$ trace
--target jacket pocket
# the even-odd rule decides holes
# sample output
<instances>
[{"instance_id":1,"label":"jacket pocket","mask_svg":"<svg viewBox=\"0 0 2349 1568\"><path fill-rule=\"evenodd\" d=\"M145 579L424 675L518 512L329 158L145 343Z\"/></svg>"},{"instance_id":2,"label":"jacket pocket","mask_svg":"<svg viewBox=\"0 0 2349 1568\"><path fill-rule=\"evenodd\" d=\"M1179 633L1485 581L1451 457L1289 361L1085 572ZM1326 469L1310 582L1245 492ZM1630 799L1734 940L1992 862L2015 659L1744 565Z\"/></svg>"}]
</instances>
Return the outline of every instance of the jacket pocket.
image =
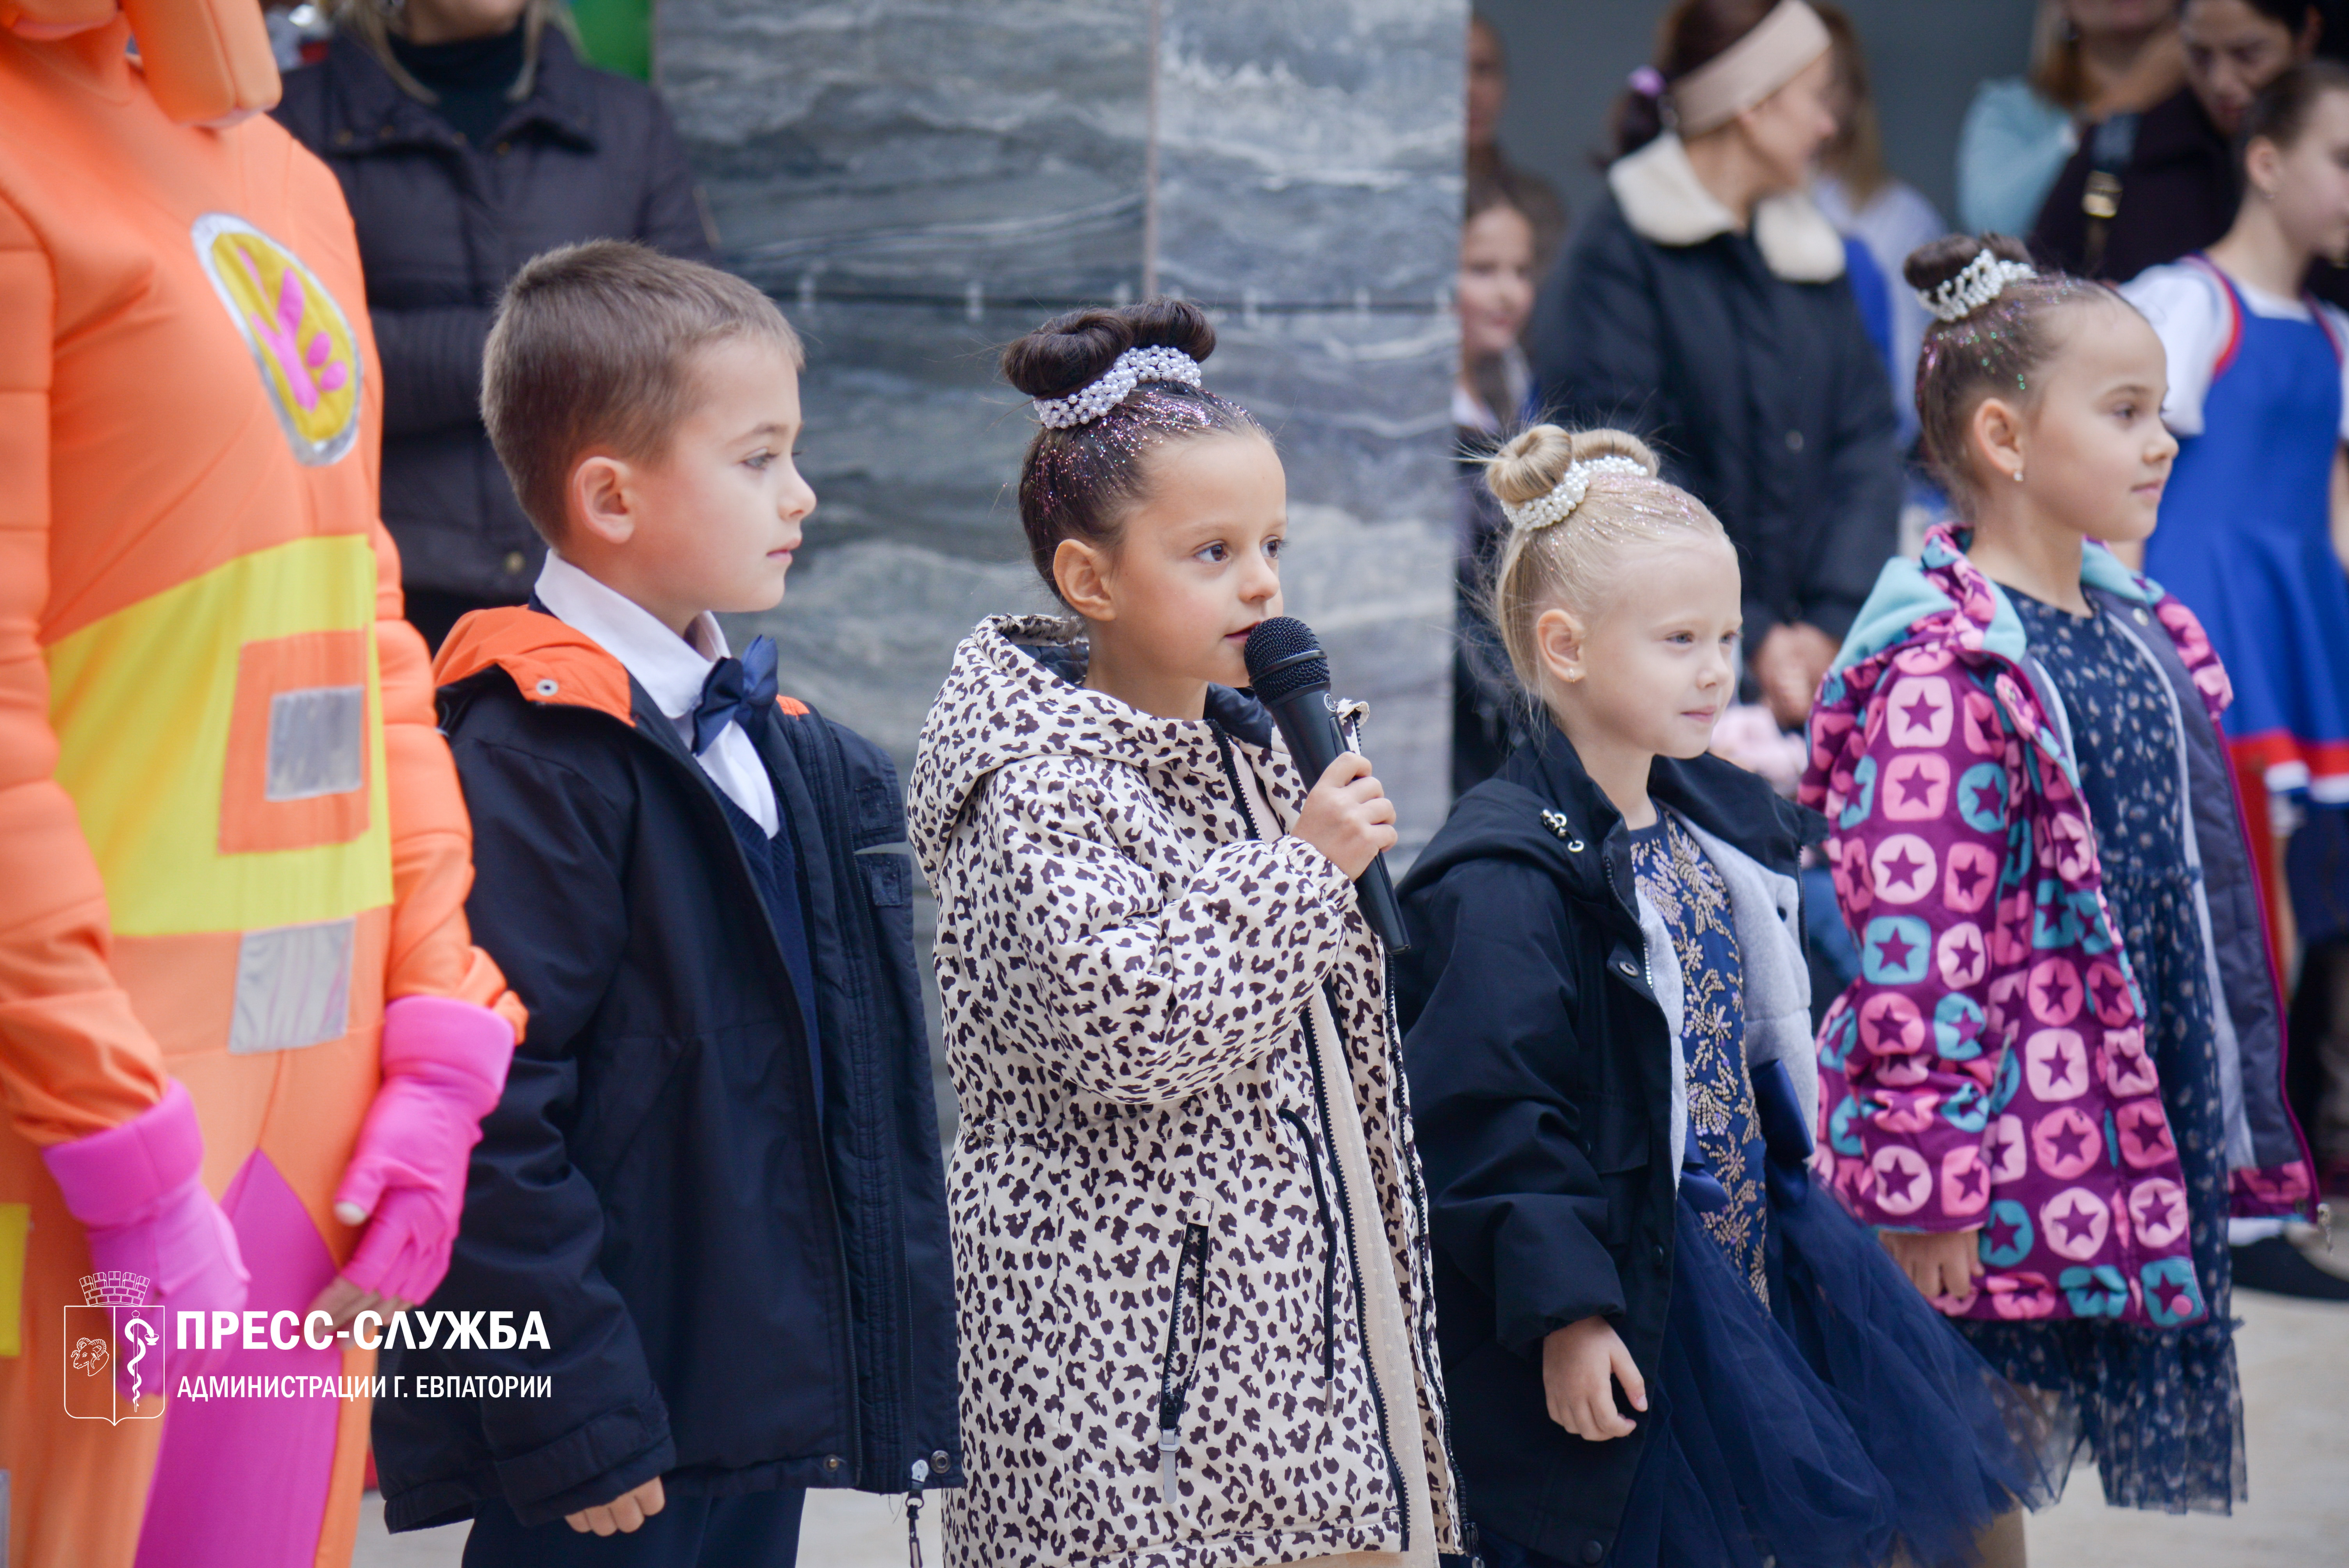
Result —
<instances>
[{"instance_id":1,"label":"jacket pocket","mask_svg":"<svg viewBox=\"0 0 2349 1568\"><path fill-rule=\"evenodd\" d=\"M1605 1241L1610 1248L1629 1244L1636 1218L1645 1198L1652 1151L1644 1105L1619 1097L1599 1096L1588 1109L1585 1120L1591 1132L1588 1153L1608 1205Z\"/></svg>"},{"instance_id":2,"label":"jacket pocket","mask_svg":"<svg viewBox=\"0 0 2349 1568\"><path fill-rule=\"evenodd\" d=\"M1320 1294L1321 1377L1325 1398L1334 1380L1335 1338L1336 1264L1340 1247L1338 1221L1309 1129L1301 1112L1284 1108L1276 1114L1294 1130L1299 1140L1304 1163L1309 1176L1324 1243L1324 1255Z\"/></svg>"},{"instance_id":3,"label":"jacket pocket","mask_svg":"<svg viewBox=\"0 0 2349 1568\"><path fill-rule=\"evenodd\" d=\"M1206 1282L1210 1233L1207 1224L1195 1219L1185 1223L1175 1270L1165 1345L1162 1363L1158 1400L1161 1504L1171 1511L1174 1506L1180 1439L1180 1423L1197 1376L1206 1317Z\"/></svg>"},{"instance_id":4,"label":"jacket pocket","mask_svg":"<svg viewBox=\"0 0 2349 1568\"><path fill-rule=\"evenodd\" d=\"M902 852L876 850L861 851L854 857L862 866L869 900L875 908L887 909L909 907L912 900L912 876L909 858Z\"/></svg>"}]
</instances>

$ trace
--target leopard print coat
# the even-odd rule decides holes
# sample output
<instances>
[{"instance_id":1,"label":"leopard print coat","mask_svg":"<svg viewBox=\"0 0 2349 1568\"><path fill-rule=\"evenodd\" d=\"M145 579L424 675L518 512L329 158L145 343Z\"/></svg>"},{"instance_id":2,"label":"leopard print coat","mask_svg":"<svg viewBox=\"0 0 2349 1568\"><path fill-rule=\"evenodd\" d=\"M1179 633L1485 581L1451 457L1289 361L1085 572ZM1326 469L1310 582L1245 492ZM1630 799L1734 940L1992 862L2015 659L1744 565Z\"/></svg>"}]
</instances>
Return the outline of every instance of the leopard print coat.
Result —
<instances>
[{"instance_id":1,"label":"leopard print coat","mask_svg":"<svg viewBox=\"0 0 2349 1568\"><path fill-rule=\"evenodd\" d=\"M967 637L922 734L909 802L910 835L941 904L936 952L948 1063L962 1116L947 1178L960 1323L964 1486L944 1501L948 1563L1228 1568L1407 1548L1402 1464L1424 1467L1439 1550L1462 1550L1435 1343L1424 1202L1380 947L1362 924L1344 875L1301 840L1255 837L1228 769L1247 768L1286 822L1303 791L1260 707L1216 687L1206 721L1161 720L1071 684L1051 666L1082 668L1074 623L998 617ZM1383 1220L1411 1343L1418 1451L1391 1454L1369 1361L1346 1215L1369 1202ZM1314 988L1325 985L1352 1081L1326 1087L1353 1096L1370 1150L1373 1192L1345 1191L1304 1022Z\"/></svg>"}]
</instances>

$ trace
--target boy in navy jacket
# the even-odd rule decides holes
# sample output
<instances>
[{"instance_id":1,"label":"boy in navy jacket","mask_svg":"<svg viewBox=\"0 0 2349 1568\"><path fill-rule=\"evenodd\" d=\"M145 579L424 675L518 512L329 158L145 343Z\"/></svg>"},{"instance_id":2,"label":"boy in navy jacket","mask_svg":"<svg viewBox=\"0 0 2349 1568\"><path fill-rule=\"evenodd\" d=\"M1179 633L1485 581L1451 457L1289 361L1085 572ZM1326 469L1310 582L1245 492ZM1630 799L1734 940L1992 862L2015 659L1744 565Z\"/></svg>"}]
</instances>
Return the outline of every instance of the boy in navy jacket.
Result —
<instances>
[{"instance_id":1,"label":"boy in navy jacket","mask_svg":"<svg viewBox=\"0 0 2349 1568\"><path fill-rule=\"evenodd\" d=\"M524 267L510 286L489 344L483 400L488 427L525 509L552 547L531 605L476 613L458 624L437 661L442 718L474 822L473 930L530 1007L532 1023L474 1157L450 1275L423 1312L538 1314L544 1332L392 1352L383 1369L411 1380L377 1408L374 1433L388 1522L398 1531L473 1518L469 1563L789 1564L807 1486L913 1493L958 1480L952 1304L938 1143L912 939L901 801L892 766L875 747L776 692L774 649L762 636L734 658L712 613L772 608L815 499L792 465L800 345L774 304L740 279L628 244L604 241L549 253ZM425 1399L412 1379L430 1373L543 1379L543 1392Z\"/></svg>"}]
</instances>

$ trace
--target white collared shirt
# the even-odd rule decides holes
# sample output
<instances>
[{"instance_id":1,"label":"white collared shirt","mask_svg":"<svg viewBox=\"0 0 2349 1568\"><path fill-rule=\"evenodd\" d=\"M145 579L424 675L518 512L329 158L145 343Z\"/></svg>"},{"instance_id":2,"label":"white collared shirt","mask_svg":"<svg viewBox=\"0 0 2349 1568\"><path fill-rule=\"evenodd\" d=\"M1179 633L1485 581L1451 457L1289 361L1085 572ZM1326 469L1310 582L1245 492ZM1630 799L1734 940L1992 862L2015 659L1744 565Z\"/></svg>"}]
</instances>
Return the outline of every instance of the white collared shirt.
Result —
<instances>
[{"instance_id":1,"label":"white collared shirt","mask_svg":"<svg viewBox=\"0 0 2349 1568\"><path fill-rule=\"evenodd\" d=\"M549 550L534 588L538 598L558 619L591 638L620 662L677 729L690 752L693 745L692 716L711 667L730 652L721 628L708 611L697 616L681 639L646 609ZM739 723L730 725L697 761L718 788L772 837L781 824L772 783L754 745Z\"/></svg>"}]
</instances>

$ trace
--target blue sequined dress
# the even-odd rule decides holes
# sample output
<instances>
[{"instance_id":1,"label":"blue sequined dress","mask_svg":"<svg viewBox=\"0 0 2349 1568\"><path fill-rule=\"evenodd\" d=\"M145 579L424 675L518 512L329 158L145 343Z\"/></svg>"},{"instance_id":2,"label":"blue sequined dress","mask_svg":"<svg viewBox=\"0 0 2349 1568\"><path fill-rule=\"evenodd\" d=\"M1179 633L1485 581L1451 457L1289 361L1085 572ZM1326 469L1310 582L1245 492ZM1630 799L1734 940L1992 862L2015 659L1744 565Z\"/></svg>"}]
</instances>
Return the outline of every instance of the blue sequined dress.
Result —
<instances>
[{"instance_id":1,"label":"blue sequined dress","mask_svg":"<svg viewBox=\"0 0 2349 1568\"><path fill-rule=\"evenodd\" d=\"M2006 1375L2075 1408L2082 1438L2096 1456L2108 1504L2174 1511L2227 1511L2246 1494L2241 1398L2232 1336L2228 1220L2230 1206L2216 1022L2194 896L2195 879L2179 836L2182 781L2170 687L2129 634L2102 615L2076 616L2006 589L2068 722L2109 906L2146 1005L2162 1098L2189 1189L2189 1238L2208 1317L2181 1328L2135 1327L2103 1319L1963 1324L1974 1345Z\"/></svg>"}]
</instances>

